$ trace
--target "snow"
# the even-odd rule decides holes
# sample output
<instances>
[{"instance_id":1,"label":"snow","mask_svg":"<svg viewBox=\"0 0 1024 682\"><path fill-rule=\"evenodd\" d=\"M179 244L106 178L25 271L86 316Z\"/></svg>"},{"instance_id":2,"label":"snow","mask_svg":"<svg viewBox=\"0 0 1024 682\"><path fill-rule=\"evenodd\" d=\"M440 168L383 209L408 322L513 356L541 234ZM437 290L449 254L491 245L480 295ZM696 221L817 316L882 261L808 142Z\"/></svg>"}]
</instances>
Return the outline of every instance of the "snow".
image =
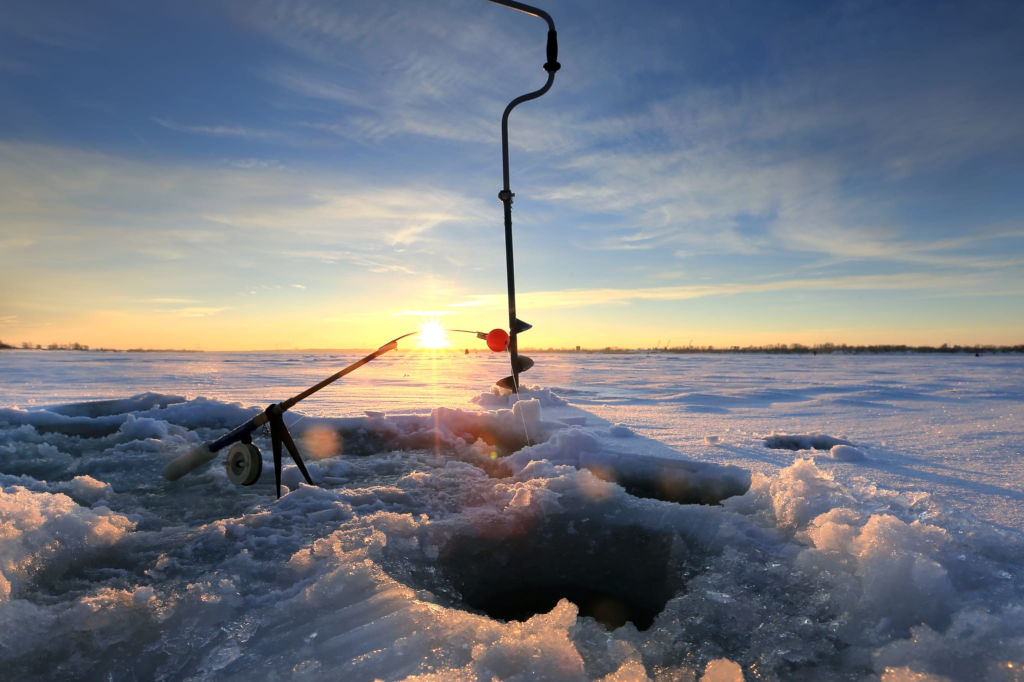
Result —
<instances>
[{"instance_id":1,"label":"snow","mask_svg":"<svg viewBox=\"0 0 1024 682\"><path fill-rule=\"evenodd\" d=\"M284 470L285 495L275 500L268 439L257 432L265 475L251 487L232 486L219 459L172 483L159 476L167 461L257 415L263 405L286 398L356 358L345 354L306 354L295 364L276 354L109 354L11 351L0 357L0 661L11 678L452 680L457 679L753 680L1018 680L1024 663L1024 473L1022 469L1024 360L1018 356L837 356L819 357L542 354L526 378L536 382L518 400L486 387L505 373L501 355L401 355L367 367L288 413L287 420L317 485L308 486L291 463Z\"/></svg>"}]
</instances>

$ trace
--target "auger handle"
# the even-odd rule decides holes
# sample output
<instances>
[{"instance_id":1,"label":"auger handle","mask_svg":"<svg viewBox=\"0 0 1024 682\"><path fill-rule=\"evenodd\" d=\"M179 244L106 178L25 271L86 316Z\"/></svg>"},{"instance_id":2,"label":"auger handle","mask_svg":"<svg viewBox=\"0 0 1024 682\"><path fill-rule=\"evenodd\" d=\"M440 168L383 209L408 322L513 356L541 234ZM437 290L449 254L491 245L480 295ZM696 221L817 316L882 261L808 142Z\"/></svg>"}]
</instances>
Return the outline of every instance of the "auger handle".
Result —
<instances>
[{"instance_id":1,"label":"auger handle","mask_svg":"<svg viewBox=\"0 0 1024 682\"><path fill-rule=\"evenodd\" d=\"M553 28L548 31L546 51L547 53L547 62L544 66L543 69L552 73L560 69L560 65L557 60L558 56L557 33Z\"/></svg>"}]
</instances>

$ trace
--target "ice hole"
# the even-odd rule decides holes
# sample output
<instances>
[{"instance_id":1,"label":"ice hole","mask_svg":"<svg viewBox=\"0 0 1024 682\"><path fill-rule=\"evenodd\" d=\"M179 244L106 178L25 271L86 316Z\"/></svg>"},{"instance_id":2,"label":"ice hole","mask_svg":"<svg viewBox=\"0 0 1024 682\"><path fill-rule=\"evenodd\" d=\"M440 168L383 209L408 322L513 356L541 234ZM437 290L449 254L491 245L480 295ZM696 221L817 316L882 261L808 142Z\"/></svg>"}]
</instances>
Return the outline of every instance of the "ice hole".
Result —
<instances>
[{"instance_id":1,"label":"ice hole","mask_svg":"<svg viewBox=\"0 0 1024 682\"><path fill-rule=\"evenodd\" d=\"M539 613L548 613L563 597L577 605L581 616L590 616L611 630L631 621L640 631L649 628L668 600L682 588L682 572L670 570L674 535L634 525L609 525L602 520L553 518L537 521L527 529L512 528L496 532L475 532L453 538L443 549L438 559L438 569L460 603L452 604L487 614L495 619L523 621Z\"/></svg>"}]
</instances>

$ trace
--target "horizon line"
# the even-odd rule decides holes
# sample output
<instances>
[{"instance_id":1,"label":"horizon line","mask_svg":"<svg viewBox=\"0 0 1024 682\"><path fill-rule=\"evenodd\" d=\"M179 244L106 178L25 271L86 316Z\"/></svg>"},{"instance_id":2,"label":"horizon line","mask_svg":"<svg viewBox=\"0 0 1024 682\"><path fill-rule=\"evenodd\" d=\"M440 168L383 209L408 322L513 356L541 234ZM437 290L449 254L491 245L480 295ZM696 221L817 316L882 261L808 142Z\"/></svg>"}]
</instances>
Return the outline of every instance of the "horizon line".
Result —
<instances>
[{"instance_id":1,"label":"horizon line","mask_svg":"<svg viewBox=\"0 0 1024 682\"><path fill-rule=\"evenodd\" d=\"M523 347L521 351L537 353L674 353L678 354L723 353L764 353L783 354L853 352L879 353L890 352L950 353L961 352L1024 352L1024 343L1012 344L953 344L929 345L894 343L855 344L825 342L817 344L785 343L717 346L709 345L626 347L617 346ZM91 347L86 344L27 344L10 345L0 340L0 350L145 353L362 353L376 349L368 347L335 348L327 347L246 349L158 348L121 348ZM404 351L433 353L444 352L460 354L494 352L485 348L473 349L463 346L452 345L446 348L402 347Z\"/></svg>"}]
</instances>

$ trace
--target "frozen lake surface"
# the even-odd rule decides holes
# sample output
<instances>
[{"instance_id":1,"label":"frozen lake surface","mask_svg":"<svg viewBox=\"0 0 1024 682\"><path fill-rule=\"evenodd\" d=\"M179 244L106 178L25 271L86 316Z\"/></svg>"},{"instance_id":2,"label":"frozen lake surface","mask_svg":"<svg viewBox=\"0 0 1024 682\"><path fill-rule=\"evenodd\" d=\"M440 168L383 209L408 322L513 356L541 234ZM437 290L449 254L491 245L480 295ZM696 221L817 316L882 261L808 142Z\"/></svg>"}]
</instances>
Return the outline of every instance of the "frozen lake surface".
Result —
<instances>
[{"instance_id":1,"label":"frozen lake surface","mask_svg":"<svg viewBox=\"0 0 1024 682\"><path fill-rule=\"evenodd\" d=\"M490 383L507 373L504 355L392 352L297 406L287 417L317 486L305 486L294 465L285 466L284 482L292 491L276 501L267 438L255 439L265 455L264 475L254 487L234 487L219 460L173 483L159 476L164 463L320 380L360 356L352 353L103 353L4 351L0 360L0 662L14 678L145 679L690 679L843 680L1021 680L1024 661L1024 358L1018 355L818 355L535 354L522 402L489 392Z\"/></svg>"}]
</instances>

